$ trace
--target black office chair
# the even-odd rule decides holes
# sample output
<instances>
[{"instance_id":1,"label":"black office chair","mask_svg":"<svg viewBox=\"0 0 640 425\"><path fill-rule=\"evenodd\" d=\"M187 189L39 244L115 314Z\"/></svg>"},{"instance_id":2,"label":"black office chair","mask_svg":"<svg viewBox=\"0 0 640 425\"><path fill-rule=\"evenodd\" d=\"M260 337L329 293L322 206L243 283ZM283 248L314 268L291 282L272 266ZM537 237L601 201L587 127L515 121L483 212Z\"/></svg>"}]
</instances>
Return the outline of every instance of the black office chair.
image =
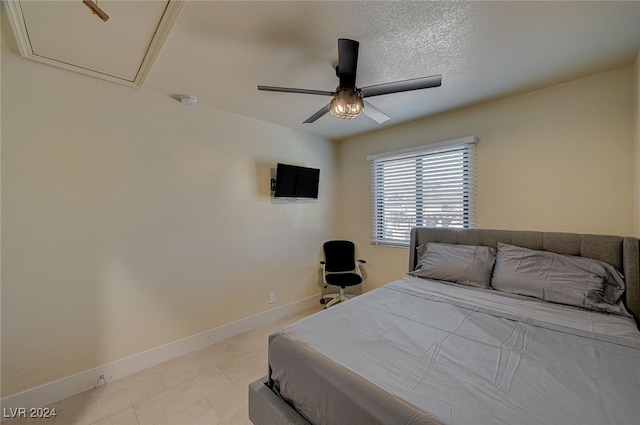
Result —
<instances>
[{"instance_id":1,"label":"black office chair","mask_svg":"<svg viewBox=\"0 0 640 425\"><path fill-rule=\"evenodd\" d=\"M327 241L323 245L325 256L325 261L320 262L323 274L324 288L330 285L341 287L339 293L323 295L320 302L325 305L326 308L340 302L346 301L354 295L344 293L344 289L348 286L353 286L363 283L363 278L359 266L367 262L363 260L355 260L355 247L353 242L344 240Z\"/></svg>"}]
</instances>

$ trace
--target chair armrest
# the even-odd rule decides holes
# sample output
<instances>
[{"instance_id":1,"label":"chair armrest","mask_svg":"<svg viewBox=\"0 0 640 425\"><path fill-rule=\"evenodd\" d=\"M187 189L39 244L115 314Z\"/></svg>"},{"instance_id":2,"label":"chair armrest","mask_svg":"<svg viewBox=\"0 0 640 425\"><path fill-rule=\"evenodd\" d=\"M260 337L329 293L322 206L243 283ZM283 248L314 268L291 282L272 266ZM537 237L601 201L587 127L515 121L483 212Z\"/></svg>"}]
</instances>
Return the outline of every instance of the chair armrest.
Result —
<instances>
[{"instance_id":1,"label":"chair armrest","mask_svg":"<svg viewBox=\"0 0 640 425\"><path fill-rule=\"evenodd\" d=\"M326 280L326 262L324 261L320 261L322 272L323 282L324 284L323 288L327 288L328 284L328 283Z\"/></svg>"}]
</instances>

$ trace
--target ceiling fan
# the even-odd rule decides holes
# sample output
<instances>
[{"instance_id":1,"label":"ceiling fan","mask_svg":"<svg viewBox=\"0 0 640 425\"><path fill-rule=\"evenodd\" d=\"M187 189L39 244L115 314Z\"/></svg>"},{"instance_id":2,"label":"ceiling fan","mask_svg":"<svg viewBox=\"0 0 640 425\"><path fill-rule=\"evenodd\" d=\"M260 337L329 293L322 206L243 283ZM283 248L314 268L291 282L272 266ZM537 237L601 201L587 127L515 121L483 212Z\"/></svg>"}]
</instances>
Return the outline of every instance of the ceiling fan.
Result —
<instances>
[{"instance_id":1,"label":"ceiling fan","mask_svg":"<svg viewBox=\"0 0 640 425\"><path fill-rule=\"evenodd\" d=\"M399 92L439 87L442 79L441 75L437 75L387 83L358 88L356 84L356 76L359 42L341 37L338 41L338 64L335 69L340 84L335 91L327 91L258 85L258 90L306 94L332 96L331 102L307 119L303 123L313 123L328 112L337 118L351 119L363 113L370 118L380 124L390 119L387 115L363 99L365 98Z\"/></svg>"}]
</instances>

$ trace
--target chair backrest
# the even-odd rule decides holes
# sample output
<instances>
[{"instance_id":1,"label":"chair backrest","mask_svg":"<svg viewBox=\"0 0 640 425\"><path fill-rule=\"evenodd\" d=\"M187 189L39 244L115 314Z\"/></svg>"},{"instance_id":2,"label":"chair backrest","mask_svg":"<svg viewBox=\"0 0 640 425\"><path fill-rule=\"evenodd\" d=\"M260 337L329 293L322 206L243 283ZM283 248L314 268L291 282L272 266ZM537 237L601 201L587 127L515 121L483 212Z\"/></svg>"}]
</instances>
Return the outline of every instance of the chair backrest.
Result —
<instances>
[{"instance_id":1,"label":"chair backrest","mask_svg":"<svg viewBox=\"0 0 640 425\"><path fill-rule=\"evenodd\" d=\"M323 246L326 261L325 270L329 272L340 272L351 271L355 269L355 247L353 242L344 240L326 241Z\"/></svg>"}]
</instances>

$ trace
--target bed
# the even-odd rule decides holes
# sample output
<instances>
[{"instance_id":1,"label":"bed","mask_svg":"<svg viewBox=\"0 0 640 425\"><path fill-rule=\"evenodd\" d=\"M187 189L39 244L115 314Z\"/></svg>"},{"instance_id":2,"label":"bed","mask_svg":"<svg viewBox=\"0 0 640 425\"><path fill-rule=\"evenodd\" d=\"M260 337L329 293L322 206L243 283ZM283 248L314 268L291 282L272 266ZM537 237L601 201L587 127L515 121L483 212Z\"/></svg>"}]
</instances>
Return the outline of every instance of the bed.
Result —
<instances>
[{"instance_id":1,"label":"bed","mask_svg":"<svg viewBox=\"0 0 640 425\"><path fill-rule=\"evenodd\" d=\"M640 288L638 239L630 237L502 230L414 228L411 234L408 275L332 308L307 317L269 337L269 375L249 385L249 418L256 425L497 424L637 424L640 417L640 335L637 318L640 311Z\"/></svg>"}]
</instances>

